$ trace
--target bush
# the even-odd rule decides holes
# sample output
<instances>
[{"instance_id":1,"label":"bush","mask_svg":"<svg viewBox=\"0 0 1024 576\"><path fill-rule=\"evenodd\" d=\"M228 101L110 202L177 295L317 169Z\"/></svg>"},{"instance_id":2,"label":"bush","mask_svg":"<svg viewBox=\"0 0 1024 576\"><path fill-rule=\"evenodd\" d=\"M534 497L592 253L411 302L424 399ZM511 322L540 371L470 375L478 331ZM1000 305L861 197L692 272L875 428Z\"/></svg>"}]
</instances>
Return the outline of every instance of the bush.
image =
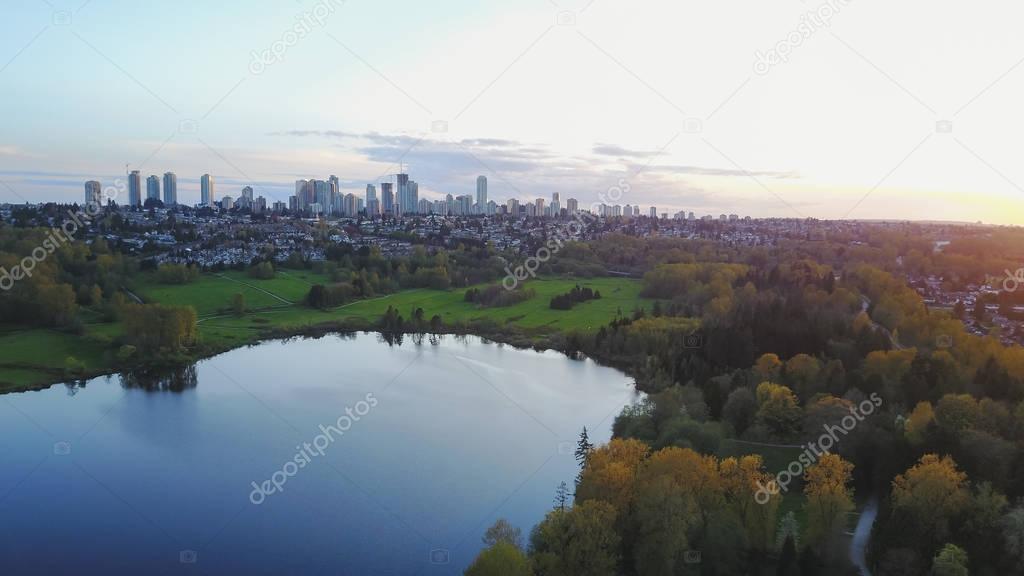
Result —
<instances>
[{"instance_id":1,"label":"bush","mask_svg":"<svg viewBox=\"0 0 1024 576\"><path fill-rule=\"evenodd\" d=\"M250 267L247 273L249 277L257 279L264 279L262 280L273 279L275 276L275 270L273 266L270 262L263 262L255 266Z\"/></svg>"},{"instance_id":2,"label":"bush","mask_svg":"<svg viewBox=\"0 0 1024 576\"><path fill-rule=\"evenodd\" d=\"M157 279L159 283L164 284L179 285L191 283L197 279L199 274L198 266L187 266L179 264L166 264L159 267L157 271Z\"/></svg>"}]
</instances>

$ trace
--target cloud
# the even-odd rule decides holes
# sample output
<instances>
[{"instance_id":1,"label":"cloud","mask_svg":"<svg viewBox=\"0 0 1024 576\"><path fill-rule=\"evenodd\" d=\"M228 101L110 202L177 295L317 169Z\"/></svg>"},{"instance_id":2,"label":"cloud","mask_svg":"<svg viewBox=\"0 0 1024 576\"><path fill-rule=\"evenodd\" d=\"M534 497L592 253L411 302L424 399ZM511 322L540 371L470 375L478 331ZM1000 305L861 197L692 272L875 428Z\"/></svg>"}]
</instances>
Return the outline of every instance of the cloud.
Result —
<instances>
[{"instance_id":1,"label":"cloud","mask_svg":"<svg viewBox=\"0 0 1024 576\"><path fill-rule=\"evenodd\" d=\"M614 145L606 144L596 144L592 150L594 154L605 156L612 156L622 158L647 158L656 156L662 154L662 152L656 151L645 151L633 150Z\"/></svg>"}]
</instances>

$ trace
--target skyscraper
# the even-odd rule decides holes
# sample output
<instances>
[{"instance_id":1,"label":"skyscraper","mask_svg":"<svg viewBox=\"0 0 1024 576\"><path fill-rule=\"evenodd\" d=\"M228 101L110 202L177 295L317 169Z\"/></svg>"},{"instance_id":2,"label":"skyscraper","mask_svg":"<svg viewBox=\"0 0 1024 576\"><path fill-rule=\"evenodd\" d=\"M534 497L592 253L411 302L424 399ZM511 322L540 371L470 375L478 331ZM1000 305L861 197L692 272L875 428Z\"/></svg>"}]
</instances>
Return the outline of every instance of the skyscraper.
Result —
<instances>
[{"instance_id":1,"label":"skyscraper","mask_svg":"<svg viewBox=\"0 0 1024 576\"><path fill-rule=\"evenodd\" d=\"M128 178L129 200L129 205L133 207L137 207L142 205L141 188L141 176L138 170L130 171Z\"/></svg>"},{"instance_id":2,"label":"skyscraper","mask_svg":"<svg viewBox=\"0 0 1024 576\"><path fill-rule=\"evenodd\" d=\"M147 201L148 199L160 200L160 180L158 176L154 175L150 175L147 179L146 186L147 191L146 196Z\"/></svg>"},{"instance_id":3,"label":"skyscraper","mask_svg":"<svg viewBox=\"0 0 1024 576\"><path fill-rule=\"evenodd\" d=\"M366 189L365 204L368 215L374 216L379 214L380 209L375 186L372 184L367 184Z\"/></svg>"},{"instance_id":4,"label":"skyscraper","mask_svg":"<svg viewBox=\"0 0 1024 576\"><path fill-rule=\"evenodd\" d=\"M410 180L407 185L407 194L410 211L416 212L417 210L419 197L418 192L418 183L414 181Z\"/></svg>"},{"instance_id":5,"label":"skyscraper","mask_svg":"<svg viewBox=\"0 0 1024 576\"><path fill-rule=\"evenodd\" d=\"M85 204L87 205L102 206L102 188L100 182L96 181L87 181L85 184Z\"/></svg>"},{"instance_id":6,"label":"skyscraper","mask_svg":"<svg viewBox=\"0 0 1024 576\"><path fill-rule=\"evenodd\" d=\"M215 192L215 183L213 177L209 174L204 174L201 178L201 206L211 206Z\"/></svg>"},{"instance_id":7,"label":"skyscraper","mask_svg":"<svg viewBox=\"0 0 1024 576\"><path fill-rule=\"evenodd\" d=\"M408 188L409 178L408 174L401 173L396 176L397 182L397 196L396 200L398 205L395 210L396 214L400 215L410 211L415 211L415 204L410 205L410 199L408 195Z\"/></svg>"},{"instance_id":8,"label":"skyscraper","mask_svg":"<svg viewBox=\"0 0 1024 576\"><path fill-rule=\"evenodd\" d=\"M242 197L250 201L250 202L254 200L254 189L250 186L245 186L242 190Z\"/></svg>"},{"instance_id":9,"label":"skyscraper","mask_svg":"<svg viewBox=\"0 0 1024 576\"><path fill-rule=\"evenodd\" d=\"M340 180L335 174L328 177L328 205L326 209L329 214L331 214L340 212L341 197Z\"/></svg>"},{"instance_id":10,"label":"skyscraper","mask_svg":"<svg viewBox=\"0 0 1024 576\"><path fill-rule=\"evenodd\" d=\"M177 204L177 185L176 174L172 172L168 172L164 174L163 183L164 188L163 192L164 198L164 204L167 206L172 206Z\"/></svg>"},{"instance_id":11,"label":"skyscraper","mask_svg":"<svg viewBox=\"0 0 1024 576\"><path fill-rule=\"evenodd\" d=\"M477 177L476 202L478 211L482 213L485 212L485 207L488 201L487 186L487 177L482 175Z\"/></svg>"},{"instance_id":12,"label":"skyscraper","mask_svg":"<svg viewBox=\"0 0 1024 576\"><path fill-rule=\"evenodd\" d=\"M388 182L389 183L381 183L382 210L386 214L394 214L395 210L394 201L394 196L392 183Z\"/></svg>"}]
</instances>

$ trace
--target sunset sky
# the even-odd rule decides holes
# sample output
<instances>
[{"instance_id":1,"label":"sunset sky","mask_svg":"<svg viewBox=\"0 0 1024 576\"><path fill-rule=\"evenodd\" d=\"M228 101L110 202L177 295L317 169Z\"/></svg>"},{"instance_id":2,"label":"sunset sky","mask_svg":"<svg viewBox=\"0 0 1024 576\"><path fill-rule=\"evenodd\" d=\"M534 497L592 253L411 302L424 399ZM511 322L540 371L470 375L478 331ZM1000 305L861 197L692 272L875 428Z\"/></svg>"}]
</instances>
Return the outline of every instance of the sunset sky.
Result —
<instances>
[{"instance_id":1,"label":"sunset sky","mask_svg":"<svg viewBox=\"0 0 1024 576\"><path fill-rule=\"evenodd\" d=\"M629 188L618 202L705 214L736 213L758 217L929 219L1024 224L1024 168L1019 141L1024 129L1024 38L1019 31L1021 3L939 1L806 0L694 2L674 0L450 0L416 3L389 0L249 1L9 0L0 23L0 202L81 201L84 179L113 184L128 164L146 174L178 173L182 202L197 203L200 174L216 176L218 198L251 183L269 200L287 200L296 179L339 176L347 193L387 178L403 162L425 197L472 193L477 175L487 175L492 199L548 197L553 191L589 206L622 180ZM254 63L254 56L275 48L281 57ZM769 60L776 49L786 61ZM292 37L296 25L308 31Z\"/></svg>"}]
</instances>

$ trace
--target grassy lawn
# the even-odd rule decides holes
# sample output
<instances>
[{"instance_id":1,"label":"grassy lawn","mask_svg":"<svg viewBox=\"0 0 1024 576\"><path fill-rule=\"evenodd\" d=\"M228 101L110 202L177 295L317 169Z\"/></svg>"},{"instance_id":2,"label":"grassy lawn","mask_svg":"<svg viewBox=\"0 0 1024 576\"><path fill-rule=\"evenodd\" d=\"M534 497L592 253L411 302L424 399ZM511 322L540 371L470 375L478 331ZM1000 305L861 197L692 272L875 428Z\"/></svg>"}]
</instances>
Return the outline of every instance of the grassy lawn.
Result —
<instances>
[{"instance_id":1,"label":"grassy lawn","mask_svg":"<svg viewBox=\"0 0 1024 576\"><path fill-rule=\"evenodd\" d=\"M219 318L205 321L201 326L205 335L208 323L222 329L251 330L268 324L253 324L252 315L268 319L273 326L295 327L351 318L375 321L383 315L389 306L394 307L407 319L416 308L422 308L426 318L439 314L446 324L484 319L491 319L501 324L509 323L524 328L539 328L544 331L595 330L611 321L620 310L629 315L637 307L650 307L652 302L639 298L640 284L637 280L621 278L602 278L584 281L548 279L530 281L526 286L535 290L537 294L534 298L509 307L495 308L480 308L464 301L465 289L443 291L422 289L412 290L356 302L328 311L320 311L298 306L252 314L242 318ZM550 310L549 303L553 296L567 292L577 283L601 291L602 299L578 304L570 311Z\"/></svg>"},{"instance_id":2,"label":"grassy lawn","mask_svg":"<svg viewBox=\"0 0 1024 576\"><path fill-rule=\"evenodd\" d=\"M200 317L220 313L229 309L233 295L241 292L245 297L247 306L253 309L266 308L283 305L281 301L261 291L237 282L210 274L203 274L193 283L182 285L167 285L158 283L153 275L144 276L137 284L137 294L146 302L180 306L193 305Z\"/></svg>"},{"instance_id":3,"label":"grassy lawn","mask_svg":"<svg viewBox=\"0 0 1024 576\"><path fill-rule=\"evenodd\" d=\"M204 274L192 283L183 285L160 285L153 274L143 275L136 283L134 291L147 302L194 307L200 317L199 331L204 343L214 346L231 347L253 342L269 329L294 329L336 321L358 319L368 323L376 322L391 305L408 319L416 308L423 308L426 319L439 314L447 325L489 319L497 323L548 333L573 330L595 331L612 320L620 312L627 316L640 307L651 308L652 301L640 298L641 282L628 278L565 279L537 279L524 284L537 292L533 299L505 308L480 308L463 300L466 289L440 290L416 289L355 302L327 311L314 310L300 304L312 284L328 282L325 276L308 271L281 271L271 280L250 279L244 272L230 271L222 275ZM86 335L81 337L45 329L19 331L12 327L0 326L0 389L51 381L62 374L66 357L73 356L91 371L103 370L108 343L123 332L119 323L103 323L99 314L86 316ZM570 311L549 309L550 298L568 291L577 284L600 291L602 298L578 304ZM239 318L229 315L231 297L237 293L244 294L250 312ZM281 299L296 303L288 306Z\"/></svg>"},{"instance_id":4,"label":"grassy lawn","mask_svg":"<svg viewBox=\"0 0 1024 576\"><path fill-rule=\"evenodd\" d=\"M66 358L73 357L83 363L88 370L101 370L104 366L104 351L107 344L88 337L82 337L46 329L34 329L20 332L0 334L0 389L24 386L51 380L55 374L59 375L63 373Z\"/></svg>"}]
</instances>

